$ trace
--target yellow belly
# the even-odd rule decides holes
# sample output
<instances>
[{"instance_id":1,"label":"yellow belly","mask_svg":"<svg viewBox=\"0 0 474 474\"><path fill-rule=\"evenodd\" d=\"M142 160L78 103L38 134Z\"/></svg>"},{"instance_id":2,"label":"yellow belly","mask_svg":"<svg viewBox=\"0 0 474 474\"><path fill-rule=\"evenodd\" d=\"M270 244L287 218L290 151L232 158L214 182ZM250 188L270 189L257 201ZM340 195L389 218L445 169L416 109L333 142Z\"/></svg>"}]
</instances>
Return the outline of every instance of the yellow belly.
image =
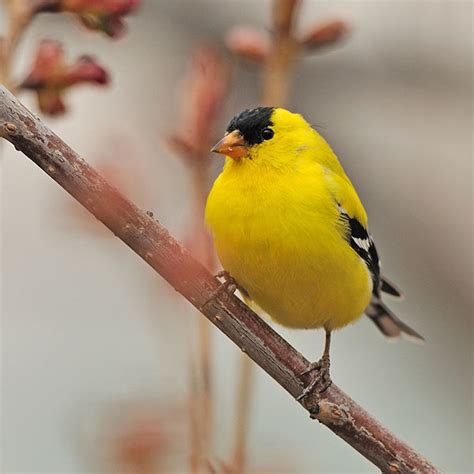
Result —
<instances>
[{"instance_id":1,"label":"yellow belly","mask_svg":"<svg viewBox=\"0 0 474 474\"><path fill-rule=\"evenodd\" d=\"M223 266L249 294L252 299L277 322L287 327L300 328L320 328L334 329L344 326L359 317L368 305L371 295L372 286L369 273L364 263L343 238L337 223L338 211L326 194L326 190L312 185L311 176L268 180L257 182L239 179L227 179L222 174L215 184L209 197L206 212L206 220L212 232L217 252Z\"/></svg>"}]
</instances>

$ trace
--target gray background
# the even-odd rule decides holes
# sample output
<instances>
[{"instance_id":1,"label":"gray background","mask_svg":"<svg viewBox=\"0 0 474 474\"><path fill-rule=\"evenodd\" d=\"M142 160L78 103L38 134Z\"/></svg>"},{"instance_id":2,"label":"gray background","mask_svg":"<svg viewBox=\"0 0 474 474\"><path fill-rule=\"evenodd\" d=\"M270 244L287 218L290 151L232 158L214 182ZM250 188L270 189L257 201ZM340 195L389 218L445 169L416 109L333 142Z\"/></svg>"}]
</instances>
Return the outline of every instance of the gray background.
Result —
<instances>
[{"instance_id":1,"label":"gray background","mask_svg":"<svg viewBox=\"0 0 474 474\"><path fill-rule=\"evenodd\" d=\"M386 273L406 290L406 300L390 306L427 338L424 347L404 342L388 344L365 318L334 336L331 373L338 384L395 433L447 472L472 472L472 9L472 2L307 2L299 21L300 26L341 13L355 25L351 38L337 50L305 59L294 80L291 107L316 124L332 144L365 203ZM48 177L8 145L2 143L2 447L4 472L91 472L103 467L96 437L101 435L103 413L140 400L156 405L158 411L185 402L190 339L196 315L143 262L95 222ZM79 88L67 96L71 111L64 119L46 121L57 133L91 163L114 162L127 169L123 177L125 192L141 206L152 210L174 234L183 237L190 210L188 172L166 147L162 136L176 127L179 85L194 45L201 37L221 42L226 28L243 22L267 28L269 2L225 1L148 1L129 23L129 34L117 43L83 32L71 19L45 15L35 20L19 50L18 72L26 70L35 40L45 35L65 40L69 57L92 52L113 72L113 84L109 89ZM306 414L275 383L259 370L250 439L250 465L280 472L376 472L375 468L321 425L309 421ZM230 448L237 353L230 342L215 333L217 401L216 456L224 459ZM255 67L235 63L233 89L222 117L222 129L233 114L259 100ZM310 359L317 359L322 345L322 333L278 330ZM187 447L182 444L169 462L168 472L185 472ZM32 97L24 94L22 101L35 108Z\"/></svg>"}]
</instances>

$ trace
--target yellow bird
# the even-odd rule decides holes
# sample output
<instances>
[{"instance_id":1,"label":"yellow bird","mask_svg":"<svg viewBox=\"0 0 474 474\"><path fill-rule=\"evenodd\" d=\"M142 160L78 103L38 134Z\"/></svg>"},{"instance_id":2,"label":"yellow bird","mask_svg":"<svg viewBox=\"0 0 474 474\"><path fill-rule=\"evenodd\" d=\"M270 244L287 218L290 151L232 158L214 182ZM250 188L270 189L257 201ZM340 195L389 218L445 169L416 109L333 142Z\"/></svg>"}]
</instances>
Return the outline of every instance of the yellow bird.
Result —
<instances>
[{"instance_id":1,"label":"yellow bird","mask_svg":"<svg viewBox=\"0 0 474 474\"><path fill-rule=\"evenodd\" d=\"M225 166L210 191L206 208L206 222L211 232L220 261L245 296L254 302L279 324L292 328L325 328L326 342L322 359L312 366L319 374L302 393L307 394L322 380L325 389L329 384L329 351L331 331L341 328L354 321L365 312L387 337L396 337L403 333L416 339L423 339L420 335L395 316L381 300L381 291L400 298L400 291L380 274L378 255L373 240L368 231L367 214L353 186L328 143L299 115L280 108L261 107L244 111L232 119L223 138L211 151L226 155Z\"/></svg>"}]
</instances>

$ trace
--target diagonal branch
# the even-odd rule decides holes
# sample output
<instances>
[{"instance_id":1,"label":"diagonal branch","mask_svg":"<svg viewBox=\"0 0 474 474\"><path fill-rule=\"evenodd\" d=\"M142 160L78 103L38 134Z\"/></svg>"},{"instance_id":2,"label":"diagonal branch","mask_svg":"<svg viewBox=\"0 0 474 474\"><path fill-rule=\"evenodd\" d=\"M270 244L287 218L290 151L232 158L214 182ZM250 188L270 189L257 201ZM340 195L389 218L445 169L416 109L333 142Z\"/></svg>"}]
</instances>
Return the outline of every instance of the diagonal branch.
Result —
<instances>
[{"instance_id":1,"label":"diagonal branch","mask_svg":"<svg viewBox=\"0 0 474 474\"><path fill-rule=\"evenodd\" d=\"M245 352L294 398L300 395L304 387L298 375L309 367L308 361L239 299L222 292L215 295L220 283L176 241L162 225L122 196L116 189L112 187L92 168L4 88L0 86L0 136L5 138L34 162L102 222L120 239L139 255L215 325ZM433 465L383 427L334 384L324 394L321 400L308 400L304 405L311 415L329 428L384 472L410 473L414 472L433 473L440 472Z\"/></svg>"}]
</instances>

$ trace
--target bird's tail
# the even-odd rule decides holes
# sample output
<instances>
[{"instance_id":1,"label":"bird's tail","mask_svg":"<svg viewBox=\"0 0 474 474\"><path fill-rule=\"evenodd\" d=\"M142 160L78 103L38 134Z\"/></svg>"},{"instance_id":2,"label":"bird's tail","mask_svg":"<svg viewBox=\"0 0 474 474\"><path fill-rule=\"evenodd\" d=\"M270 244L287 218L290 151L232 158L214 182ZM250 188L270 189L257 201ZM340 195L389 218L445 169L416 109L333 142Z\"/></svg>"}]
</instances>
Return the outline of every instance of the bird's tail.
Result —
<instances>
[{"instance_id":1,"label":"bird's tail","mask_svg":"<svg viewBox=\"0 0 474 474\"><path fill-rule=\"evenodd\" d=\"M383 292L392 296L396 298L401 299L403 298L403 294L402 292L395 283L394 283L385 276L381 274L380 281L381 279L380 290Z\"/></svg>"},{"instance_id":2,"label":"bird's tail","mask_svg":"<svg viewBox=\"0 0 474 474\"><path fill-rule=\"evenodd\" d=\"M364 313L372 320L384 335L390 338L396 338L403 335L416 342L421 342L425 340L421 335L398 318L380 299L374 297Z\"/></svg>"}]
</instances>

